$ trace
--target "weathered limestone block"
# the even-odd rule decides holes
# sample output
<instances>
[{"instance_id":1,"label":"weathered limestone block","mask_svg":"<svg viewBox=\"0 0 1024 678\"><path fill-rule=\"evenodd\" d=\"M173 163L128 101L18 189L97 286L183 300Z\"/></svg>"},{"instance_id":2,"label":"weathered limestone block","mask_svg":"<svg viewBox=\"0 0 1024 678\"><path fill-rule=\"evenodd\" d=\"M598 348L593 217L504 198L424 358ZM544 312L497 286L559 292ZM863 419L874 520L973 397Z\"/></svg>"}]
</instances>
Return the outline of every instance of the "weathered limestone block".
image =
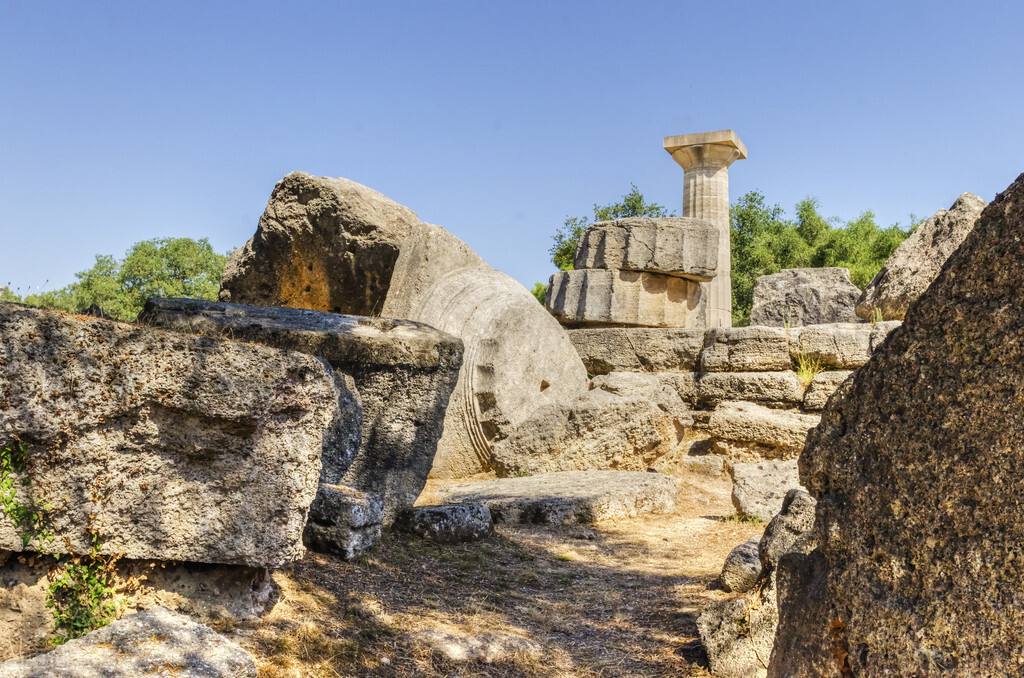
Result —
<instances>
[{"instance_id":1,"label":"weathered limestone block","mask_svg":"<svg viewBox=\"0 0 1024 678\"><path fill-rule=\"evenodd\" d=\"M698 382L699 398L705 405L713 407L725 401L746 401L771 406L792 407L802 403L805 388L795 373L791 371L782 372L749 372L743 373L721 372L712 372L700 374Z\"/></svg>"},{"instance_id":2,"label":"weathered limestone block","mask_svg":"<svg viewBox=\"0 0 1024 678\"><path fill-rule=\"evenodd\" d=\"M790 332L790 349L797 363L802 359L816 360L824 367L832 369L855 369L866 363L871 358L871 338L874 331L870 324L859 323L837 323L831 324L809 325Z\"/></svg>"},{"instance_id":3,"label":"weathered limestone block","mask_svg":"<svg viewBox=\"0 0 1024 678\"><path fill-rule=\"evenodd\" d=\"M823 410L829 397L837 390L840 384L848 378L852 371L848 370L840 370L838 371L826 371L816 374L809 385L804 397L803 406L806 410Z\"/></svg>"},{"instance_id":4,"label":"weathered limestone block","mask_svg":"<svg viewBox=\"0 0 1024 678\"><path fill-rule=\"evenodd\" d=\"M558 320L567 325L622 325L658 327L701 328L705 326L707 301L700 284L690 280L656 273L616 270L583 269L556 273L550 279L546 307Z\"/></svg>"},{"instance_id":5,"label":"weathered limestone block","mask_svg":"<svg viewBox=\"0 0 1024 678\"><path fill-rule=\"evenodd\" d=\"M841 676L834 649L847 651L848 674L864 678L901 675L1014 676L1024 672L1020 630L1024 620L1022 543L1024 539L1024 500L1017 486L1024 473L1024 304L1020 304L1024 274L1024 174L987 207L959 249L948 258L937 278L909 309L904 322L871 361L840 387L808 441L800 460L801 479L818 501L814 531L822 561L805 563L801 576L807 586L786 604L809 615L784 615L779 637L813 639L796 657L776 655L772 663L773 676Z\"/></svg>"},{"instance_id":6,"label":"weathered limestone block","mask_svg":"<svg viewBox=\"0 0 1024 678\"><path fill-rule=\"evenodd\" d=\"M858 322L855 307L861 292L850 280L848 268L825 268L785 269L778 273L759 277L754 283L753 302L750 314L750 324L780 327L798 327L812 324Z\"/></svg>"},{"instance_id":7,"label":"weathered limestone block","mask_svg":"<svg viewBox=\"0 0 1024 678\"><path fill-rule=\"evenodd\" d=\"M574 269L614 269L652 272L681 277L703 282L709 281L716 275L718 264L719 235L717 226L703 219L689 218L650 218L634 217L592 224L584 233L577 245L574 260Z\"/></svg>"},{"instance_id":8,"label":"weathered limestone block","mask_svg":"<svg viewBox=\"0 0 1024 678\"><path fill-rule=\"evenodd\" d=\"M660 383L666 386L672 388L679 396L683 402L692 407L697 406L701 400L701 396L698 381L698 374L691 372L684 372L682 373L660 373L656 375Z\"/></svg>"},{"instance_id":9,"label":"weathered limestone block","mask_svg":"<svg viewBox=\"0 0 1024 678\"><path fill-rule=\"evenodd\" d=\"M325 446L320 483L328 485L342 484L379 495L384 501L388 520L399 509L413 504L423 488L434 459L444 423L446 407L457 379L462 359L462 341L423 324L408 321L349 316L302 309L231 304L188 299L150 299L140 316L139 322L176 331L248 341L322 357L338 371L353 377L362 418L361 439Z\"/></svg>"},{"instance_id":10,"label":"weathered limestone block","mask_svg":"<svg viewBox=\"0 0 1024 678\"><path fill-rule=\"evenodd\" d=\"M378 495L339 485L321 484L310 508L310 517L303 535L306 546L315 551L337 555L345 559L350 560L372 548L379 540L385 516L385 504Z\"/></svg>"},{"instance_id":11,"label":"weathered limestone block","mask_svg":"<svg viewBox=\"0 0 1024 678\"><path fill-rule=\"evenodd\" d=\"M753 588L760 576L762 568L759 551L759 538L755 537L731 550L724 563L719 579L722 588L727 592L745 593Z\"/></svg>"},{"instance_id":12,"label":"weathered limestone block","mask_svg":"<svg viewBox=\"0 0 1024 678\"><path fill-rule=\"evenodd\" d=\"M487 266L466 244L440 227L423 224L402 248L382 315L420 321L464 340L465 354L458 381L446 414L444 428L431 476L449 478L464 477L490 469L491 445L512 433L537 408L574 399L587 390L586 370L561 326L519 282Z\"/></svg>"},{"instance_id":13,"label":"weathered limestone block","mask_svg":"<svg viewBox=\"0 0 1024 678\"><path fill-rule=\"evenodd\" d=\"M192 676L208 678L257 678L257 666L252 656L240 647L207 627L162 607L127 616L81 638L69 641L51 652L29 659L11 660L0 664L0 678L134 678L140 676Z\"/></svg>"},{"instance_id":14,"label":"weathered limestone block","mask_svg":"<svg viewBox=\"0 0 1024 678\"><path fill-rule=\"evenodd\" d=\"M489 508L495 523L586 524L608 519L632 518L641 515L670 513L675 510L676 485L671 477L656 473L621 471L568 471L453 485L439 488L438 493L447 503L482 504Z\"/></svg>"},{"instance_id":15,"label":"weathered limestone block","mask_svg":"<svg viewBox=\"0 0 1024 678\"><path fill-rule=\"evenodd\" d=\"M661 328L587 328L569 330L568 335L590 374L599 375L617 371L640 372L689 372L695 370L703 347L705 330L701 329Z\"/></svg>"},{"instance_id":16,"label":"weathered limestone block","mask_svg":"<svg viewBox=\"0 0 1024 678\"><path fill-rule=\"evenodd\" d=\"M495 444L492 450L492 465L499 478L562 471L608 470L645 471L659 458L675 447L681 439L692 419L685 420L681 426L678 417L667 413L646 397L634 396L622 397L596 388L575 401L563 405L555 404L539 409L508 437ZM679 401L676 410L686 407Z\"/></svg>"},{"instance_id":17,"label":"weathered limestone block","mask_svg":"<svg viewBox=\"0 0 1024 678\"><path fill-rule=\"evenodd\" d=\"M421 222L415 213L366 187L343 178L316 177L302 172L293 172L284 177L274 188L254 236L230 257L225 269L220 296L221 301L269 306L285 306L365 316L378 315L387 295L393 270L402 245Z\"/></svg>"},{"instance_id":18,"label":"weathered limestone block","mask_svg":"<svg viewBox=\"0 0 1024 678\"><path fill-rule=\"evenodd\" d=\"M30 550L85 553L91 549L87 526L100 532L104 552L128 557L278 567L303 555L301 536L308 508L317 490L324 437L349 435L337 429L352 424L337 416L342 384L326 362L299 353L3 304L0 308L0 447L23 442L30 475L16 473L17 500L24 505L53 505L47 512L55 538L52 542L30 541ZM24 528L0 518L0 549L22 551Z\"/></svg>"},{"instance_id":19,"label":"weathered limestone block","mask_svg":"<svg viewBox=\"0 0 1024 678\"><path fill-rule=\"evenodd\" d=\"M874 323L870 338L870 350L873 353L879 349L887 338L890 333L902 324L902 321L885 321Z\"/></svg>"},{"instance_id":20,"label":"weathered limestone block","mask_svg":"<svg viewBox=\"0 0 1024 678\"><path fill-rule=\"evenodd\" d=\"M772 371L788 370L792 368L788 331L783 328L757 326L745 327L710 328L706 331L704 347L700 359L700 370L706 372L730 371L735 372Z\"/></svg>"},{"instance_id":21,"label":"weathered limestone block","mask_svg":"<svg viewBox=\"0 0 1024 678\"><path fill-rule=\"evenodd\" d=\"M487 506L476 504L450 504L439 506L426 506L404 509L399 515L394 526L398 529L443 544L452 544L479 540L493 533L493 519Z\"/></svg>"},{"instance_id":22,"label":"weathered limestone block","mask_svg":"<svg viewBox=\"0 0 1024 678\"><path fill-rule=\"evenodd\" d=\"M255 237L231 257L223 280L220 300L404 319L424 323L462 339L465 359L446 414L433 471L438 476L457 477L487 470L491 443L507 434L538 405L574 398L586 390L586 372L560 326L519 283L487 266L466 244L440 227L420 222L413 212L354 182L292 173L276 186Z\"/></svg>"},{"instance_id":23,"label":"weathered limestone block","mask_svg":"<svg viewBox=\"0 0 1024 678\"><path fill-rule=\"evenodd\" d=\"M796 459L803 448L808 430L819 423L821 417L790 411L768 408L749 402L732 402L726 401L717 406L711 416L709 428L716 452L731 461L755 462L765 459Z\"/></svg>"},{"instance_id":24,"label":"weathered limestone block","mask_svg":"<svg viewBox=\"0 0 1024 678\"><path fill-rule=\"evenodd\" d=\"M768 521L779 511L789 490L800 487L800 479L796 459L787 460L765 461L757 463L736 463L732 465L731 472L733 479L732 502L739 515L756 517L763 521Z\"/></svg>"},{"instance_id":25,"label":"weathered limestone block","mask_svg":"<svg viewBox=\"0 0 1024 678\"><path fill-rule=\"evenodd\" d=\"M902 320L912 302L918 298L937 276L946 260L963 242L986 206L986 202L972 193L963 193L948 210L940 210L921 224L891 255L861 295L856 306L856 312L863 320Z\"/></svg>"},{"instance_id":26,"label":"weathered limestone block","mask_svg":"<svg viewBox=\"0 0 1024 678\"><path fill-rule=\"evenodd\" d=\"M630 372L615 372L595 377L591 382L591 389L598 389L623 397L635 396L648 399L656 405L666 414L672 418L678 433L693 425L692 412L672 383L673 379L661 379L662 375Z\"/></svg>"}]
</instances>

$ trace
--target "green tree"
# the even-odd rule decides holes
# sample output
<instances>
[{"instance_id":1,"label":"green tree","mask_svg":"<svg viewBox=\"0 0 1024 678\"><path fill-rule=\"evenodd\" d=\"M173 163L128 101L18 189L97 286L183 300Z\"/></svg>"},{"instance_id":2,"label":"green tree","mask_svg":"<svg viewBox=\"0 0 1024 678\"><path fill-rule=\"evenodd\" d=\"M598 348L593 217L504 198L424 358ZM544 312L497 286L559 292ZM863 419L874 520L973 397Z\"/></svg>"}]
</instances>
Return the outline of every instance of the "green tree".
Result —
<instances>
[{"instance_id":1,"label":"green tree","mask_svg":"<svg viewBox=\"0 0 1024 678\"><path fill-rule=\"evenodd\" d=\"M885 229L878 227L873 212L865 211L856 220L843 224L837 219L826 219L820 215L818 200L809 197L796 205L796 221L787 220L780 205L768 205L762 193L751 191L737 200L730 210L732 266L733 322L735 326L748 325L754 283L759 276L778 272L784 268L825 267L835 266L849 269L853 283L864 289L891 254L910 235L897 224ZM912 216L911 227L921 222Z\"/></svg>"},{"instance_id":2,"label":"green tree","mask_svg":"<svg viewBox=\"0 0 1024 678\"><path fill-rule=\"evenodd\" d=\"M115 319L133 321L149 297L187 297L212 300L217 298L220 282L227 256L215 253L206 239L194 240L187 238L164 238L138 242L129 249L121 261L110 255L97 255L93 268L74 274L77 281L59 290L26 296L23 302L38 307L77 312L95 305Z\"/></svg>"},{"instance_id":3,"label":"green tree","mask_svg":"<svg viewBox=\"0 0 1024 678\"><path fill-rule=\"evenodd\" d=\"M546 300L547 284L537 281L531 290L531 292L536 299L544 306Z\"/></svg>"},{"instance_id":4,"label":"green tree","mask_svg":"<svg viewBox=\"0 0 1024 678\"><path fill-rule=\"evenodd\" d=\"M630 217L644 217L661 218L675 216L658 203L648 203L635 185L631 184L631 191L622 196L621 201L607 205L600 206L595 203L593 207L593 219L582 217L566 217L565 221L552 237L553 244L549 250L554 264L562 271L572 270L576 244L590 223Z\"/></svg>"}]
</instances>

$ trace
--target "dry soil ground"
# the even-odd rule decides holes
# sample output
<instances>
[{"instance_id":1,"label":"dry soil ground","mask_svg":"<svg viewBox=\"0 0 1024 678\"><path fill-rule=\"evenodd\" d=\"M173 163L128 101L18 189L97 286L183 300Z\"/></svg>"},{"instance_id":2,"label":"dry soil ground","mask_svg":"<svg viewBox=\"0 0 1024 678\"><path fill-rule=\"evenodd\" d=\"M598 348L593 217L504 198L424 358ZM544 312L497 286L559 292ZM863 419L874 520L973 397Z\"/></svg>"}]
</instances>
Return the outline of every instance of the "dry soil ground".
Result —
<instances>
[{"instance_id":1,"label":"dry soil ground","mask_svg":"<svg viewBox=\"0 0 1024 678\"><path fill-rule=\"evenodd\" d=\"M387 536L369 557L350 562L315 554L274 575L280 589L273 610L259 622L218 627L254 654L259 661L261 678L347 676L707 676L696 640L695 616L711 601L727 596L712 584L729 549L763 530L763 525L734 521L727 480L685 473L679 476L678 506L675 513L585 526L499 526L495 535L483 541L457 546L440 546L414 538ZM476 646L466 645L466 638L477 640Z\"/></svg>"}]
</instances>

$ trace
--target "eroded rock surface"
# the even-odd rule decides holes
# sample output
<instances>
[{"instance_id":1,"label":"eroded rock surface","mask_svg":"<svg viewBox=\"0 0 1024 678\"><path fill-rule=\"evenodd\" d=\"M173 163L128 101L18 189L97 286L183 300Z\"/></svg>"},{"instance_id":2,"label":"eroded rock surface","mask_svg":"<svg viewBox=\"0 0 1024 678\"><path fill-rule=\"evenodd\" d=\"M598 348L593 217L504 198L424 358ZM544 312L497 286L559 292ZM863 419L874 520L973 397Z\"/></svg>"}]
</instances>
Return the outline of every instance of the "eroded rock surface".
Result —
<instances>
[{"instance_id":1,"label":"eroded rock surface","mask_svg":"<svg viewBox=\"0 0 1024 678\"><path fill-rule=\"evenodd\" d=\"M752 539L732 549L726 559L718 581L726 592L744 593L752 589L760 576L762 568L759 551L759 538Z\"/></svg>"},{"instance_id":2,"label":"eroded rock surface","mask_svg":"<svg viewBox=\"0 0 1024 678\"><path fill-rule=\"evenodd\" d=\"M855 306L862 292L851 282L848 269L829 267L825 268L785 269L778 273L762 276L755 281L750 319L751 326L797 327L812 324L847 322L858 322Z\"/></svg>"},{"instance_id":3,"label":"eroded rock surface","mask_svg":"<svg viewBox=\"0 0 1024 678\"><path fill-rule=\"evenodd\" d=\"M856 306L856 312L863 320L902 320L912 302L918 298L937 276L946 260L963 242L986 206L986 202L972 193L961 194L948 210L941 210L925 221L896 249L861 295Z\"/></svg>"},{"instance_id":4,"label":"eroded rock surface","mask_svg":"<svg viewBox=\"0 0 1024 678\"><path fill-rule=\"evenodd\" d=\"M891 334L881 351L836 393L800 457L801 479L818 501L815 531L820 550L795 565L787 608L779 629L780 643L792 653L776 652L770 675L793 677L928 675L959 676L1012 676L1024 673L1020 629L1024 621L1024 564L1020 546L1024 539L1024 498L1016 487L1024 472L1024 309L1020 296L1024 287L1024 179L1022 175L985 210L959 249L950 256L933 284L911 305L902 326Z\"/></svg>"},{"instance_id":5,"label":"eroded rock surface","mask_svg":"<svg viewBox=\"0 0 1024 678\"><path fill-rule=\"evenodd\" d=\"M318 484L324 437L340 435L335 427L353 423L338 419L339 382L326 362L298 353L5 304L0 304L0 446L16 449L20 439L28 475L16 472L17 501L23 505L53 505L46 512L55 540L29 539L28 551L89 553L88 526L100 533L105 553L141 558L278 567L303 555L301 533ZM26 549L21 533L39 534L38 528L0 520L0 548L15 551Z\"/></svg>"},{"instance_id":6,"label":"eroded rock surface","mask_svg":"<svg viewBox=\"0 0 1024 678\"><path fill-rule=\"evenodd\" d=\"M256 661L243 649L207 627L162 607L127 616L79 639L70 641L50 652L27 660L13 660L0 664L0 678L133 678L137 676L171 676L214 678L257 678Z\"/></svg>"},{"instance_id":7,"label":"eroded rock surface","mask_svg":"<svg viewBox=\"0 0 1024 678\"><path fill-rule=\"evenodd\" d=\"M656 329L646 328L586 328L569 330L568 335L590 374L600 375L618 371L645 372L690 372L696 369L704 342L705 331L701 329L667 328Z\"/></svg>"}]
</instances>

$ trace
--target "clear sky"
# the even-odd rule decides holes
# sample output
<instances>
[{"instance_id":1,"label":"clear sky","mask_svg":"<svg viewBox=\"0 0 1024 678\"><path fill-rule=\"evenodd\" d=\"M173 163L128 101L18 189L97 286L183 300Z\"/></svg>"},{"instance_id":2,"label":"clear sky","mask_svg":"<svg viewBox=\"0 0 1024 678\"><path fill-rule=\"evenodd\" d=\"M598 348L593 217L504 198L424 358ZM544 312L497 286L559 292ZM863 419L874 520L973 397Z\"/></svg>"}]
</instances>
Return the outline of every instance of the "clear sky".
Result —
<instances>
[{"instance_id":1,"label":"clear sky","mask_svg":"<svg viewBox=\"0 0 1024 678\"><path fill-rule=\"evenodd\" d=\"M634 182L647 198L679 212L683 173L662 148L663 136L733 128L750 152L730 168L731 199L756 188L788 210L807 195L819 198L824 215L850 219L870 208L883 226L948 207L963 190L990 200L1024 170L1024 2L791 2L589 1L246 2L69 2L0 0L0 282L25 291L64 286L100 254L121 255L136 240L170 236L207 237L219 252L239 247L252 235L275 182L291 170L351 178L381 192L465 240L492 265L529 285L550 275L549 237L568 215L588 215L593 204L618 200Z\"/></svg>"}]
</instances>

